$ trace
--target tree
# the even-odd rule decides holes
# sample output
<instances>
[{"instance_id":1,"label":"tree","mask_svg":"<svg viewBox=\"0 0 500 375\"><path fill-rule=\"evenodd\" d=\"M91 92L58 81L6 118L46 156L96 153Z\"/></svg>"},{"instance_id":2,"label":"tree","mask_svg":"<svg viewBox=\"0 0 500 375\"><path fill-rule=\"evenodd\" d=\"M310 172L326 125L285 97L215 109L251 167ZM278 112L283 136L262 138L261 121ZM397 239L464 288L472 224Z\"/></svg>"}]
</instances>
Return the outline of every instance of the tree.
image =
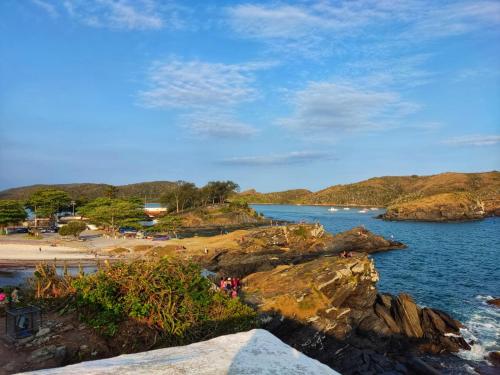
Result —
<instances>
[{"instance_id":1,"label":"tree","mask_svg":"<svg viewBox=\"0 0 500 375\"><path fill-rule=\"evenodd\" d=\"M66 236L72 235L76 238L78 238L82 231L83 232L86 228L86 226L85 222L81 221L71 221L66 225L59 229L59 235Z\"/></svg>"},{"instance_id":2,"label":"tree","mask_svg":"<svg viewBox=\"0 0 500 375\"><path fill-rule=\"evenodd\" d=\"M137 223L145 218L145 214L142 205L137 203L126 200L106 198L98 198L79 209L79 213L95 224L104 226L111 229L114 233L116 226L128 225L133 223Z\"/></svg>"},{"instance_id":3,"label":"tree","mask_svg":"<svg viewBox=\"0 0 500 375\"><path fill-rule=\"evenodd\" d=\"M225 202L228 197L235 192L239 191L239 185L232 181L212 181L208 182L206 186L202 188L203 192L208 195L208 200L214 204L217 202L221 204Z\"/></svg>"},{"instance_id":4,"label":"tree","mask_svg":"<svg viewBox=\"0 0 500 375\"><path fill-rule=\"evenodd\" d=\"M168 207L169 211L173 211L173 208L178 213L186 209L195 205L199 195L199 189L195 185L195 184L184 181L177 181L161 196L160 202L167 207Z\"/></svg>"},{"instance_id":5,"label":"tree","mask_svg":"<svg viewBox=\"0 0 500 375\"><path fill-rule=\"evenodd\" d=\"M178 216L167 215L162 217L158 220L158 223L154 226L155 230L166 232L173 232L176 237L178 228L182 225L182 220L183 219Z\"/></svg>"},{"instance_id":6,"label":"tree","mask_svg":"<svg viewBox=\"0 0 500 375\"><path fill-rule=\"evenodd\" d=\"M0 200L0 224L1 232L3 232L4 228L9 225L17 224L22 221L26 219L27 214L23 206L20 202L13 200Z\"/></svg>"},{"instance_id":7,"label":"tree","mask_svg":"<svg viewBox=\"0 0 500 375\"><path fill-rule=\"evenodd\" d=\"M26 207L32 209L34 212L36 217L40 216L45 217L51 217L55 215L65 208L69 207L71 200L68 194L64 191L52 189L46 189L42 190L39 190L31 195L26 204Z\"/></svg>"},{"instance_id":8,"label":"tree","mask_svg":"<svg viewBox=\"0 0 500 375\"><path fill-rule=\"evenodd\" d=\"M105 189L105 196L108 198L113 199L117 197L118 192L118 188L112 185L107 185Z\"/></svg>"}]
</instances>

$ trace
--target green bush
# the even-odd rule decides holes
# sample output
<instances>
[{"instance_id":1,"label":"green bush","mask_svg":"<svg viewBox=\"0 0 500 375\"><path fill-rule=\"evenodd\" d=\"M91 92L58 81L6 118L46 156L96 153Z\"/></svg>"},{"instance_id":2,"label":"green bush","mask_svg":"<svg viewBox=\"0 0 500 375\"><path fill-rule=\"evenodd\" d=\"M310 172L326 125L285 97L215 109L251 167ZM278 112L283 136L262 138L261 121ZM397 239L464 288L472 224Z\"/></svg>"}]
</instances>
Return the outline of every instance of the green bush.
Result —
<instances>
[{"instance_id":1,"label":"green bush","mask_svg":"<svg viewBox=\"0 0 500 375\"><path fill-rule=\"evenodd\" d=\"M67 236L72 235L76 237L78 237L82 231L83 232L86 228L86 226L85 222L79 221L71 221L66 225L60 228L58 233L62 236Z\"/></svg>"},{"instance_id":2,"label":"green bush","mask_svg":"<svg viewBox=\"0 0 500 375\"><path fill-rule=\"evenodd\" d=\"M95 328L101 329L106 335L112 336L116 333L120 323L131 320L138 324L145 325L172 341L180 343L188 342L203 338L255 328L256 316L254 310L237 299L231 299L211 288L212 284L208 279L202 276L200 267L194 264L163 258L157 262L147 261L137 261L126 264L118 264L99 270L95 273L73 280L72 284L76 292L76 304L83 320Z\"/></svg>"}]
</instances>

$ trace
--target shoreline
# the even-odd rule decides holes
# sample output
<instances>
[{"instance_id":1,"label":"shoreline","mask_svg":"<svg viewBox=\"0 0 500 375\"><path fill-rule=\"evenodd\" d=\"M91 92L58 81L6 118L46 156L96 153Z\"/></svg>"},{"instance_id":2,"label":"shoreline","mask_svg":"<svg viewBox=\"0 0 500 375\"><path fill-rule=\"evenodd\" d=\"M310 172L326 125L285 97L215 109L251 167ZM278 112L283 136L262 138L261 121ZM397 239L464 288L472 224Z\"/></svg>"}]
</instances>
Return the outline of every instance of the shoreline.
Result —
<instances>
[{"instance_id":1,"label":"shoreline","mask_svg":"<svg viewBox=\"0 0 500 375\"><path fill-rule=\"evenodd\" d=\"M356 208L364 207L369 208L373 208L386 209L386 206L374 205L370 205L350 204L346 204L324 203L303 203L305 204L299 203L256 203L248 202L249 205L277 205L284 206L288 205L293 206L313 206L311 207L318 206L322 207L326 206L330 206Z\"/></svg>"}]
</instances>

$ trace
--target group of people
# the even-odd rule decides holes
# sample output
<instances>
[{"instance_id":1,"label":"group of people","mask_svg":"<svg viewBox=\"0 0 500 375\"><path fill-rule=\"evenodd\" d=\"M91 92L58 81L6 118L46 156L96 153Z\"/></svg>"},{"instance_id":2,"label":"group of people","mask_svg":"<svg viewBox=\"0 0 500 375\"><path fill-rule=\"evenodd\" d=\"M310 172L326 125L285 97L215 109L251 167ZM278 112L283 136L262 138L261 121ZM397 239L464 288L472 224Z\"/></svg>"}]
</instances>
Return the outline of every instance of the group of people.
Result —
<instances>
[{"instance_id":1,"label":"group of people","mask_svg":"<svg viewBox=\"0 0 500 375\"><path fill-rule=\"evenodd\" d=\"M339 255L339 257L344 258L350 258L354 255L353 254L351 251L347 252L346 251L342 251Z\"/></svg>"},{"instance_id":2,"label":"group of people","mask_svg":"<svg viewBox=\"0 0 500 375\"><path fill-rule=\"evenodd\" d=\"M232 298L234 298L238 297L238 292L241 286L241 282L240 282L239 278L233 277L234 278L229 277L227 278L221 277L220 279L219 286L221 291L225 293Z\"/></svg>"},{"instance_id":3,"label":"group of people","mask_svg":"<svg viewBox=\"0 0 500 375\"><path fill-rule=\"evenodd\" d=\"M0 288L0 305L6 304L6 303L10 304L19 302L19 290L16 286L11 292L10 295L6 293L3 288Z\"/></svg>"}]
</instances>

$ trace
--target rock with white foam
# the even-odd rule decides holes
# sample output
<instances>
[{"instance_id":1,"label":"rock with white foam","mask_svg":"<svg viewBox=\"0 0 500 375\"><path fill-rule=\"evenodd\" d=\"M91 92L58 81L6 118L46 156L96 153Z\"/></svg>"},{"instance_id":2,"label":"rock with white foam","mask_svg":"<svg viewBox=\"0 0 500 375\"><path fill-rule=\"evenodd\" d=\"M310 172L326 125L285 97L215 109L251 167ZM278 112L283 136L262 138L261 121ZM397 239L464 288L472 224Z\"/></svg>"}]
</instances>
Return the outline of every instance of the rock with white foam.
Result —
<instances>
[{"instance_id":1,"label":"rock with white foam","mask_svg":"<svg viewBox=\"0 0 500 375\"><path fill-rule=\"evenodd\" d=\"M160 349L140 353L123 355L111 358L86 362L59 368L36 371L30 374L47 375L74 373L97 374L149 374L197 374L202 375L235 374L291 374L302 375L306 374L333 375L338 373L327 366L303 354L284 343L266 330L256 329L251 331L218 337L214 339L185 346Z\"/></svg>"}]
</instances>

